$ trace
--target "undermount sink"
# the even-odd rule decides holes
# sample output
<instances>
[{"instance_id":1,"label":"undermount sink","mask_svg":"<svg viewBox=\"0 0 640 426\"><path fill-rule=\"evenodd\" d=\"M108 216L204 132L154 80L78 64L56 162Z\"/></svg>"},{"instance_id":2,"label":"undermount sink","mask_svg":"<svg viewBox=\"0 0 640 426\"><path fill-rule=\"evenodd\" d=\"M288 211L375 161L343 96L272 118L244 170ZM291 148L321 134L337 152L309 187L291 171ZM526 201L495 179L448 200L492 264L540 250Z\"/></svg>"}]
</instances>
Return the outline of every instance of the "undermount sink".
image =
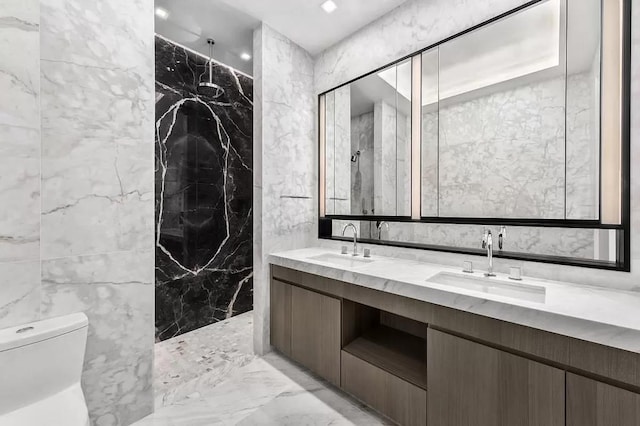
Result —
<instances>
[{"instance_id":1,"label":"undermount sink","mask_svg":"<svg viewBox=\"0 0 640 426\"><path fill-rule=\"evenodd\" d=\"M323 254L309 257L308 259L322 262L331 263L338 265L352 268L356 267L363 266L372 262L372 259L367 259L360 257L353 256L350 254L340 255L334 254L327 253Z\"/></svg>"},{"instance_id":2,"label":"undermount sink","mask_svg":"<svg viewBox=\"0 0 640 426\"><path fill-rule=\"evenodd\" d=\"M541 286L514 281L510 282L503 281L494 277L481 277L442 272L428 279L427 282L460 288L468 290L514 298L535 302L544 303L546 293L546 289Z\"/></svg>"}]
</instances>

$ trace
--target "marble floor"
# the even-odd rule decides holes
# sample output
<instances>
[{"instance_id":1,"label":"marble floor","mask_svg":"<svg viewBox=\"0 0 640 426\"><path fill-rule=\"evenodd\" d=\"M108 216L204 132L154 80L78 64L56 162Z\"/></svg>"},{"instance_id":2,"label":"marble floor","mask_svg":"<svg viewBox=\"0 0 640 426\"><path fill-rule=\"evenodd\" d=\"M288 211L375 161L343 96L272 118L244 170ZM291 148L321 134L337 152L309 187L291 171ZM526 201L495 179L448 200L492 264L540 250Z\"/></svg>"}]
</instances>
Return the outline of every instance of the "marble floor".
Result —
<instances>
[{"instance_id":1,"label":"marble floor","mask_svg":"<svg viewBox=\"0 0 640 426\"><path fill-rule=\"evenodd\" d=\"M206 391L202 391L198 398L190 398L156 409L155 413L136 423L135 426L194 426L227 425L386 425L392 424L374 413L355 400L274 352L255 359L231 374L224 383Z\"/></svg>"},{"instance_id":2,"label":"marble floor","mask_svg":"<svg viewBox=\"0 0 640 426\"><path fill-rule=\"evenodd\" d=\"M393 424L379 416L354 399L346 395L300 366L274 352L257 358L252 352L252 313L247 313L177 337L156 345L156 412L138 422L134 426L273 425L386 425Z\"/></svg>"},{"instance_id":3,"label":"marble floor","mask_svg":"<svg viewBox=\"0 0 640 426\"><path fill-rule=\"evenodd\" d=\"M253 352L253 312L249 312L201 328L158 343L154 346L154 377L155 409L189 398L198 398L202 389L210 389L225 381L230 374L256 358Z\"/></svg>"}]
</instances>

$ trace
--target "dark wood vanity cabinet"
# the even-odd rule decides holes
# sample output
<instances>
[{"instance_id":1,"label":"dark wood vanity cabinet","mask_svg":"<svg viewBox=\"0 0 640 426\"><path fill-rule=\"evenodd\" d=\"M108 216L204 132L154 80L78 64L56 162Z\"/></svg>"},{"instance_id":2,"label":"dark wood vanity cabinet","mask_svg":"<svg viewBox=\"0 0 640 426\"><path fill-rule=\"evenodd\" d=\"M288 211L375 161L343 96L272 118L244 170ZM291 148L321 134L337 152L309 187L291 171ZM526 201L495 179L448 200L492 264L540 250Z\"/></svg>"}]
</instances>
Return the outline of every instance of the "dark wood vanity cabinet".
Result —
<instances>
[{"instance_id":1,"label":"dark wood vanity cabinet","mask_svg":"<svg viewBox=\"0 0 640 426\"><path fill-rule=\"evenodd\" d=\"M632 390L640 390L640 355L572 338L395 295L302 272L273 266L271 285L271 344L278 350L400 425L433 426L640 426L640 395Z\"/></svg>"},{"instance_id":2,"label":"dark wood vanity cabinet","mask_svg":"<svg viewBox=\"0 0 640 426\"><path fill-rule=\"evenodd\" d=\"M292 286L278 280L272 279L270 289L270 342L279 352L290 357L291 355L291 292Z\"/></svg>"},{"instance_id":3,"label":"dark wood vanity cabinet","mask_svg":"<svg viewBox=\"0 0 640 426\"><path fill-rule=\"evenodd\" d=\"M428 402L427 407L429 426L562 426L565 420L565 371L429 328L428 335Z\"/></svg>"},{"instance_id":4,"label":"dark wood vanity cabinet","mask_svg":"<svg viewBox=\"0 0 640 426\"><path fill-rule=\"evenodd\" d=\"M567 372L566 394L567 402L567 426L640 426L640 394L635 393L588 378Z\"/></svg>"},{"instance_id":5,"label":"dark wood vanity cabinet","mask_svg":"<svg viewBox=\"0 0 640 426\"><path fill-rule=\"evenodd\" d=\"M412 426L425 426L426 422L427 398L425 390L397 376L346 351L342 351L342 389L354 396L379 412L401 425Z\"/></svg>"},{"instance_id":6,"label":"dark wood vanity cabinet","mask_svg":"<svg viewBox=\"0 0 640 426\"><path fill-rule=\"evenodd\" d=\"M340 352L341 348L340 337L340 300L298 287L294 286L291 289L291 358L307 367L336 386L340 386Z\"/></svg>"},{"instance_id":7,"label":"dark wood vanity cabinet","mask_svg":"<svg viewBox=\"0 0 640 426\"><path fill-rule=\"evenodd\" d=\"M340 386L340 352L341 348L340 335L340 315L341 303L339 299L327 296L276 280L271 280L271 308L270 312L271 324L271 343L277 350L303 365L336 386Z\"/></svg>"}]
</instances>

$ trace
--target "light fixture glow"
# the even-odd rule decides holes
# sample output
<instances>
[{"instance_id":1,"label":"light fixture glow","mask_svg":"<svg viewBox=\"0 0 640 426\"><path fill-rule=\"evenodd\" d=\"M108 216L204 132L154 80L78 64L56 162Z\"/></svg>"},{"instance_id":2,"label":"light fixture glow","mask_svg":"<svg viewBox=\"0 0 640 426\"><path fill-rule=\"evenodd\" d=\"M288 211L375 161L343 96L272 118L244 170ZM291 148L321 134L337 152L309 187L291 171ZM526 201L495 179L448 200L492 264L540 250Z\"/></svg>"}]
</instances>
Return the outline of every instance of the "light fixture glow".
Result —
<instances>
[{"instance_id":1,"label":"light fixture glow","mask_svg":"<svg viewBox=\"0 0 640 426\"><path fill-rule=\"evenodd\" d=\"M421 87L422 79L422 59L421 55L416 55L411 58L411 85L410 89L411 97L411 219L420 219L421 215L421 207L422 203L421 198L422 191L421 184L421 146L422 128L421 124L422 114L422 104L421 97L422 91Z\"/></svg>"},{"instance_id":2,"label":"light fixture glow","mask_svg":"<svg viewBox=\"0 0 640 426\"><path fill-rule=\"evenodd\" d=\"M336 3L332 0L328 0L323 3L322 4L321 6L324 11L329 14L333 12L337 9L337 7Z\"/></svg>"},{"instance_id":3,"label":"light fixture glow","mask_svg":"<svg viewBox=\"0 0 640 426\"><path fill-rule=\"evenodd\" d=\"M249 53L245 52L243 52L240 56L241 59L247 61L249 61L251 59L251 55Z\"/></svg>"},{"instance_id":4,"label":"light fixture glow","mask_svg":"<svg viewBox=\"0 0 640 426\"><path fill-rule=\"evenodd\" d=\"M168 18L169 14L169 13L166 9L159 7L158 6L155 10L155 14L161 19L165 20Z\"/></svg>"},{"instance_id":5,"label":"light fixture glow","mask_svg":"<svg viewBox=\"0 0 640 426\"><path fill-rule=\"evenodd\" d=\"M319 101L319 163L319 217L325 217L326 207L326 100L325 95L321 95Z\"/></svg>"}]
</instances>

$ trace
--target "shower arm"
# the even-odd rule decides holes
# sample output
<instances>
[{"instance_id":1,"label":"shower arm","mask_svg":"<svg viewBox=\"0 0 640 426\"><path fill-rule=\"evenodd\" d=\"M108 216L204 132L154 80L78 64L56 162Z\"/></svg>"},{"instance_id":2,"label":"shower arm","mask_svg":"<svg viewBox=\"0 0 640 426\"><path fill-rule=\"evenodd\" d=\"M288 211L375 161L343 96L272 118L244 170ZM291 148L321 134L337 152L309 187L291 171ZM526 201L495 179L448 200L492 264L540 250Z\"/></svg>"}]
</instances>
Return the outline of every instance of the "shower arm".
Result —
<instances>
[{"instance_id":1,"label":"shower arm","mask_svg":"<svg viewBox=\"0 0 640 426\"><path fill-rule=\"evenodd\" d=\"M213 84L212 78L213 64L213 47L215 43L216 42L212 39L208 39L207 42L209 45L209 84Z\"/></svg>"}]
</instances>

